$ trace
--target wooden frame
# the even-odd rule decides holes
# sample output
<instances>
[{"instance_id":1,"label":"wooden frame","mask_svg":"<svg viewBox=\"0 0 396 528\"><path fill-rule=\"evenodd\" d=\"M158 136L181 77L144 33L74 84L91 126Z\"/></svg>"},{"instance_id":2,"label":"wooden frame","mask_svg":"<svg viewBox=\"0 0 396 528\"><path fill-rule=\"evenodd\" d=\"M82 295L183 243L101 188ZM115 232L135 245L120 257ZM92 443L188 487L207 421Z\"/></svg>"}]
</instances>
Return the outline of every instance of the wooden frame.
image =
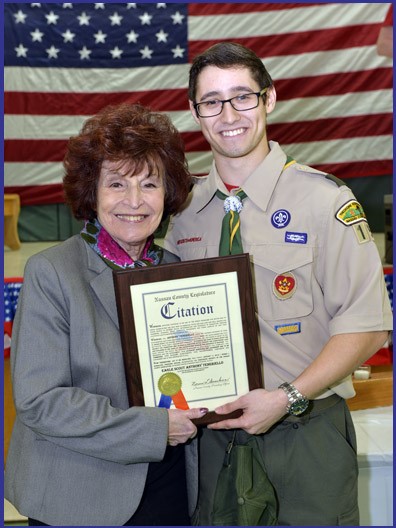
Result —
<instances>
[{"instance_id":1,"label":"wooden frame","mask_svg":"<svg viewBox=\"0 0 396 528\"><path fill-rule=\"evenodd\" d=\"M206 401L191 395L204 393L215 407L233 400L252 389L262 388L262 360L258 345L258 333L249 254L197 260L113 272L129 401L130 405L169 406L170 398L178 408L209 406ZM218 415L210 409L209 413L194 422L200 425L242 415L242 410L226 415ZM176 396L170 396L162 382L171 382L180 380L179 395L187 406L176 405ZM204 348L200 347L196 325L201 328L199 334L201 340L204 335ZM191 303L194 297L194 306L185 308L181 303ZM213 352L210 347L214 342L220 351ZM222 361L208 361L209 357L216 357ZM158 372L165 372L159 379ZM219 369L227 374L219 375ZM214 330L207 330L212 324Z\"/></svg>"}]
</instances>

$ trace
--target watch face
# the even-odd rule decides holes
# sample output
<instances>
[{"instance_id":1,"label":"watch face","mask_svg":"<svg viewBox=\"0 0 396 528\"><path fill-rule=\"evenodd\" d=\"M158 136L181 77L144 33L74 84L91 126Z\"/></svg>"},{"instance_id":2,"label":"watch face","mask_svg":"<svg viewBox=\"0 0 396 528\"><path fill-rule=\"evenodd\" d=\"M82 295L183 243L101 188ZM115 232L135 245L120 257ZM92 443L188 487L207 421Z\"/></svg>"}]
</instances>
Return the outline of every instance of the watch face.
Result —
<instances>
[{"instance_id":1,"label":"watch face","mask_svg":"<svg viewBox=\"0 0 396 528\"><path fill-rule=\"evenodd\" d=\"M290 406L288 413L289 411L289 414L296 415L296 416L302 414L307 408L309 404L309 400L308 400L304 398L293 402Z\"/></svg>"}]
</instances>

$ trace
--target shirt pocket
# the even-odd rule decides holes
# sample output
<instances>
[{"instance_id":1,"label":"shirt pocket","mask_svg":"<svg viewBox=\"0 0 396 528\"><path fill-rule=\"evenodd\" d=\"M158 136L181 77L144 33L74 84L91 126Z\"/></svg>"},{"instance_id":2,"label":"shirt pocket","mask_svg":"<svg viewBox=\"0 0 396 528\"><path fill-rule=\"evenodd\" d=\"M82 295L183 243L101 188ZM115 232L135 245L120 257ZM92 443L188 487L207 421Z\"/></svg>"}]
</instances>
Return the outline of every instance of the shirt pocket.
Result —
<instances>
[{"instance_id":1,"label":"shirt pocket","mask_svg":"<svg viewBox=\"0 0 396 528\"><path fill-rule=\"evenodd\" d=\"M312 278L313 274L313 249L309 247L290 247L270 245L254 247L254 254L252 258L254 265L253 279L255 284L257 299L258 312L261 318L268 321L287 320L295 319L309 315L313 310ZM283 279L288 285L283 289L279 286Z\"/></svg>"},{"instance_id":2,"label":"shirt pocket","mask_svg":"<svg viewBox=\"0 0 396 528\"><path fill-rule=\"evenodd\" d=\"M185 243L187 244L181 244L178 248L178 254L181 260L184 261L194 260L201 259L209 257L208 256L207 248L205 246L201 246Z\"/></svg>"}]
</instances>

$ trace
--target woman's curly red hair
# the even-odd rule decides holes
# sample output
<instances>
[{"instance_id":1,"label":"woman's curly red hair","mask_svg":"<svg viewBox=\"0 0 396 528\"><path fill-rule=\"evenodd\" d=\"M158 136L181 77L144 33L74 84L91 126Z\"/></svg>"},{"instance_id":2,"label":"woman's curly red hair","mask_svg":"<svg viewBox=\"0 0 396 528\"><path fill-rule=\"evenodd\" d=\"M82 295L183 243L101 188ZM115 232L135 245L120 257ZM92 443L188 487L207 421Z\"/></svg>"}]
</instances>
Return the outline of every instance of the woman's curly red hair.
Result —
<instances>
[{"instance_id":1,"label":"woman's curly red hair","mask_svg":"<svg viewBox=\"0 0 396 528\"><path fill-rule=\"evenodd\" d=\"M63 163L65 170L63 181L65 199L77 220L92 220L96 217L97 201L97 186L103 160L126 162L131 162L135 169L135 173L140 172L146 163L151 168L157 167L163 175L165 191L164 217L179 212L186 199L191 186L191 180L184 151L184 145L180 134L166 115L154 112L139 104L123 104L106 107L85 122L81 131L78 135L69 139L67 150Z\"/></svg>"}]
</instances>

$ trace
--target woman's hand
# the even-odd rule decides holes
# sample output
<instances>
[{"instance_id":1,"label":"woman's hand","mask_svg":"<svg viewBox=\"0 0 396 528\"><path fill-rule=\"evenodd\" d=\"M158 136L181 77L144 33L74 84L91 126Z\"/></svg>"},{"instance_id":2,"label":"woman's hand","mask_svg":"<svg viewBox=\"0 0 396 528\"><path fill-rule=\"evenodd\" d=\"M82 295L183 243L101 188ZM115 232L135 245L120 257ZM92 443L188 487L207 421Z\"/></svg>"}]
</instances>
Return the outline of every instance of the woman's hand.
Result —
<instances>
[{"instance_id":1,"label":"woman's hand","mask_svg":"<svg viewBox=\"0 0 396 528\"><path fill-rule=\"evenodd\" d=\"M190 420L200 418L208 412L208 409L204 408L200 409L196 408L187 410L174 409L168 410L169 423L168 442L169 445L174 446L184 443L196 436L197 432L197 428Z\"/></svg>"}]
</instances>

